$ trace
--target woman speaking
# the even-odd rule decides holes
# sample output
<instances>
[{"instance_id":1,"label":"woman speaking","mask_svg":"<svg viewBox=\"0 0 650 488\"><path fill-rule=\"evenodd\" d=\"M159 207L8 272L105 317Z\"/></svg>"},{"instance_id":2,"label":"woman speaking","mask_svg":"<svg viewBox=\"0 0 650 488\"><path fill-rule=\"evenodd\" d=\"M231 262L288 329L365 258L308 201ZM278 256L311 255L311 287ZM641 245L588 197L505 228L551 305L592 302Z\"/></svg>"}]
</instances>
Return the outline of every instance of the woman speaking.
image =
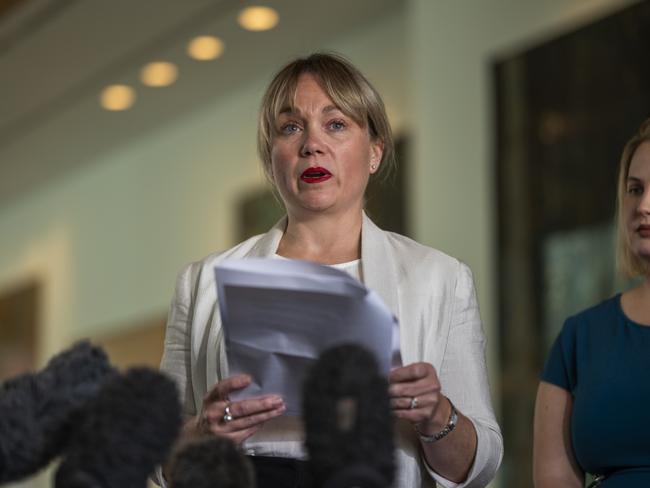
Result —
<instances>
[{"instance_id":1,"label":"woman speaking","mask_svg":"<svg viewBox=\"0 0 650 488\"><path fill-rule=\"evenodd\" d=\"M287 215L268 232L188 266L180 273L169 316L161 369L175 377L183 395L187 436L200 431L228 437L239 443L255 465L259 488L301 486L305 462L302 428L297 418L284 416L284 401L276 394L230 403L229 393L246 387L252 379L245 375L226 377L227 364L213 270L223 260L253 257L300 259L343 269L379 294L399 320L402 366L389 373L389 392L396 423L396 486L403 487L483 487L493 478L502 457L502 438L492 410L484 354L485 343L470 269L458 260L400 235L380 230L364 212L364 193L370 177L389 171L394 163L392 132L379 94L355 67L338 55L316 54L290 62L275 75L262 99L258 130L258 149L266 175L279 193Z\"/></svg>"}]
</instances>

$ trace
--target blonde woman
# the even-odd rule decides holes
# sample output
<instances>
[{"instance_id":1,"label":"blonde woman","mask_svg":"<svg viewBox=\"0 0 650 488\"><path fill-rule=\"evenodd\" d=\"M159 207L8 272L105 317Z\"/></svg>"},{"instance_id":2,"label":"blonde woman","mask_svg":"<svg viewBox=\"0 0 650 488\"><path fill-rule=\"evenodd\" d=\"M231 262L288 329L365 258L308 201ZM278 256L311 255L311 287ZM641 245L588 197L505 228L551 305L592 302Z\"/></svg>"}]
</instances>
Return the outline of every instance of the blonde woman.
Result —
<instances>
[{"instance_id":1,"label":"blonde woman","mask_svg":"<svg viewBox=\"0 0 650 488\"><path fill-rule=\"evenodd\" d=\"M365 190L370 178L389 170L393 162L393 143L390 126L380 95L354 66L338 55L316 54L295 60L282 68L271 82L262 100L258 130L258 149L265 172L277 190L286 210L286 217L265 234L251 238L229 250L212 255L187 267L180 275L168 322L162 368L176 378L184 398L188 433L203 432L225 436L241 444L256 467L258 488L305 487L303 437L298 419L284 416L283 398L274 395L230 403L229 393L246 387L251 381L247 375L228 377L212 267L227 259L252 257L285 258L306 260L343 269L378 293L400 320L401 352L404 366L393 370L389 378L392 409L397 420L396 487L484 487L493 477L502 456L502 440L491 405L484 353L485 343L470 269L458 260L402 236L379 229L363 211Z\"/></svg>"},{"instance_id":2,"label":"blonde woman","mask_svg":"<svg viewBox=\"0 0 650 488\"><path fill-rule=\"evenodd\" d=\"M534 438L534 478L536 488L575 488L584 486L585 472L596 477L592 485L607 488L650 486L650 292L650 118L625 147L621 158L618 182L618 233L620 266L630 275L644 278L640 285L569 318L566 322L549 355L538 391L535 413Z\"/></svg>"}]
</instances>

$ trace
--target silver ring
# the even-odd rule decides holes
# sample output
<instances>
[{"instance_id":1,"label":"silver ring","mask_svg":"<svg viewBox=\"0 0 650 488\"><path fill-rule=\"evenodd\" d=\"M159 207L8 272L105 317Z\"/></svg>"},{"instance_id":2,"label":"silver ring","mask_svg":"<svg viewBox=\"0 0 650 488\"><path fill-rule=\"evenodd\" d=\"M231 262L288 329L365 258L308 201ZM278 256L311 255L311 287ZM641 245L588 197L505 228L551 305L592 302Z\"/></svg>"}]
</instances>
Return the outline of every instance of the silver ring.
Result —
<instances>
[{"instance_id":1,"label":"silver ring","mask_svg":"<svg viewBox=\"0 0 650 488\"><path fill-rule=\"evenodd\" d=\"M414 396L414 397L411 398L410 403L409 409L414 409L418 407L418 398Z\"/></svg>"},{"instance_id":2,"label":"silver ring","mask_svg":"<svg viewBox=\"0 0 650 488\"><path fill-rule=\"evenodd\" d=\"M228 423L234 420L234 418L230 410L230 405L227 405L225 408L225 412L222 418L222 419L224 423Z\"/></svg>"}]
</instances>

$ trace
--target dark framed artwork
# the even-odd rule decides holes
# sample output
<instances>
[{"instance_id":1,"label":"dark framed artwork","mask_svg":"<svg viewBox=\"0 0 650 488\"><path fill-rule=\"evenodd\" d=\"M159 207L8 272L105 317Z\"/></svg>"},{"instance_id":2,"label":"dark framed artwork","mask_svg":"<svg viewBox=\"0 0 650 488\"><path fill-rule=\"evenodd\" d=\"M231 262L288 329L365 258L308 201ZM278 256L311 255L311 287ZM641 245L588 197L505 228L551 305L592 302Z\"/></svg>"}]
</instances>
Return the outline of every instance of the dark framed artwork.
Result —
<instances>
[{"instance_id":1,"label":"dark framed artwork","mask_svg":"<svg viewBox=\"0 0 650 488\"><path fill-rule=\"evenodd\" d=\"M3 291L0 295L0 382L35 369L38 353L38 339L40 315L41 285L35 281L30 281Z\"/></svg>"},{"instance_id":2,"label":"dark framed artwork","mask_svg":"<svg viewBox=\"0 0 650 488\"><path fill-rule=\"evenodd\" d=\"M532 447L534 399L545 357L565 318L612 295L627 284L616 275L614 252L616 179L619 159L624 144L650 114L650 65L646 61L650 46L650 2L640 2L585 27L505 59L498 59L493 65L496 105L496 188L498 216L499 328L502 374L501 378L502 424L506 448L502 471L505 487L531 486L532 477Z\"/></svg>"},{"instance_id":3,"label":"dark framed artwork","mask_svg":"<svg viewBox=\"0 0 650 488\"><path fill-rule=\"evenodd\" d=\"M241 197L237 210L239 216L236 220L238 228L236 234L238 243L250 237L267 232L284 214L284 209L279 198L268 185L267 185L248 192Z\"/></svg>"},{"instance_id":4,"label":"dark framed artwork","mask_svg":"<svg viewBox=\"0 0 650 488\"><path fill-rule=\"evenodd\" d=\"M138 319L123 325L109 332L91 337L92 342L103 348L114 366L123 369L138 366L144 366L157 369L159 367L163 352L167 318L164 313L144 319Z\"/></svg>"},{"instance_id":5,"label":"dark framed artwork","mask_svg":"<svg viewBox=\"0 0 650 488\"><path fill-rule=\"evenodd\" d=\"M406 197L407 193L407 180L409 168L409 146L407 137L398 137L395 142L395 153L396 165L395 170L386 177L371 178L366 191L366 211L370 218L382 229L409 236L410 232L408 226Z\"/></svg>"},{"instance_id":6,"label":"dark framed artwork","mask_svg":"<svg viewBox=\"0 0 650 488\"><path fill-rule=\"evenodd\" d=\"M408 235L406 199L407 191L406 185L408 166L408 145L406 137L398 137L395 142L396 166L394 171L388 176L384 178L371 178L366 191L366 211L376 224L383 229ZM284 209L278 196L273 193L269 186L264 186L249 192L243 195L237 208L238 215L236 220L238 227L236 233L239 243L249 237L266 232L284 215Z\"/></svg>"}]
</instances>

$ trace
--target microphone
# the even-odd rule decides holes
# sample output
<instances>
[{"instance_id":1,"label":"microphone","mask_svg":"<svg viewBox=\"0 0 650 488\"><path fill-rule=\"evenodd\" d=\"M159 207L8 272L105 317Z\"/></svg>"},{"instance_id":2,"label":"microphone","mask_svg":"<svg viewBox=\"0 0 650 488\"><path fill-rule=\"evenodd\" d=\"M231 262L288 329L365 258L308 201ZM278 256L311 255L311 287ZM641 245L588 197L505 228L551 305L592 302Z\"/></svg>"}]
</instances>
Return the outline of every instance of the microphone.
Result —
<instances>
[{"instance_id":1,"label":"microphone","mask_svg":"<svg viewBox=\"0 0 650 488\"><path fill-rule=\"evenodd\" d=\"M170 470L170 488L255 488L256 480L252 463L245 457L231 440L221 437L203 435L190 440L178 450L172 458Z\"/></svg>"},{"instance_id":2,"label":"microphone","mask_svg":"<svg viewBox=\"0 0 650 488\"><path fill-rule=\"evenodd\" d=\"M134 368L109 380L88 405L83 414L78 417L65 457L55 475L55 488L146 488L148 477L158 465L165 461L181 429L181 409L178 392L173 381L161 373L147 368Z\"/></svg>"},{"instance_id":3,"label":"microphone","mask_svg":"<svg viewBox=\"0 0 650 488\"><path fill-rule=\"evenodd\" d=\"M375 357L367 350L357 345L349 344L334 347L325 351L311 369L304 384L302 401L306 438L305 443L309 457L309 468L316 487L327 488L387 488L392 486L395 471L393 429L393 422L390 408L387 379L380 375Z\"/></svg>"},{"instance_id":4,"label":"microphone","mask_svg":"<svg viewBox=\"0 0 650 488\"><path fill-rule=\"evenodd\" d=\"M6 381L0 387L0 484L15 481L35 473L49 464L67 446L70 430L79 413L107 380L116 374L104 352L86 341L82 341L52 358L40 372L21 375Z\"/></svg>"}]
</instances>

